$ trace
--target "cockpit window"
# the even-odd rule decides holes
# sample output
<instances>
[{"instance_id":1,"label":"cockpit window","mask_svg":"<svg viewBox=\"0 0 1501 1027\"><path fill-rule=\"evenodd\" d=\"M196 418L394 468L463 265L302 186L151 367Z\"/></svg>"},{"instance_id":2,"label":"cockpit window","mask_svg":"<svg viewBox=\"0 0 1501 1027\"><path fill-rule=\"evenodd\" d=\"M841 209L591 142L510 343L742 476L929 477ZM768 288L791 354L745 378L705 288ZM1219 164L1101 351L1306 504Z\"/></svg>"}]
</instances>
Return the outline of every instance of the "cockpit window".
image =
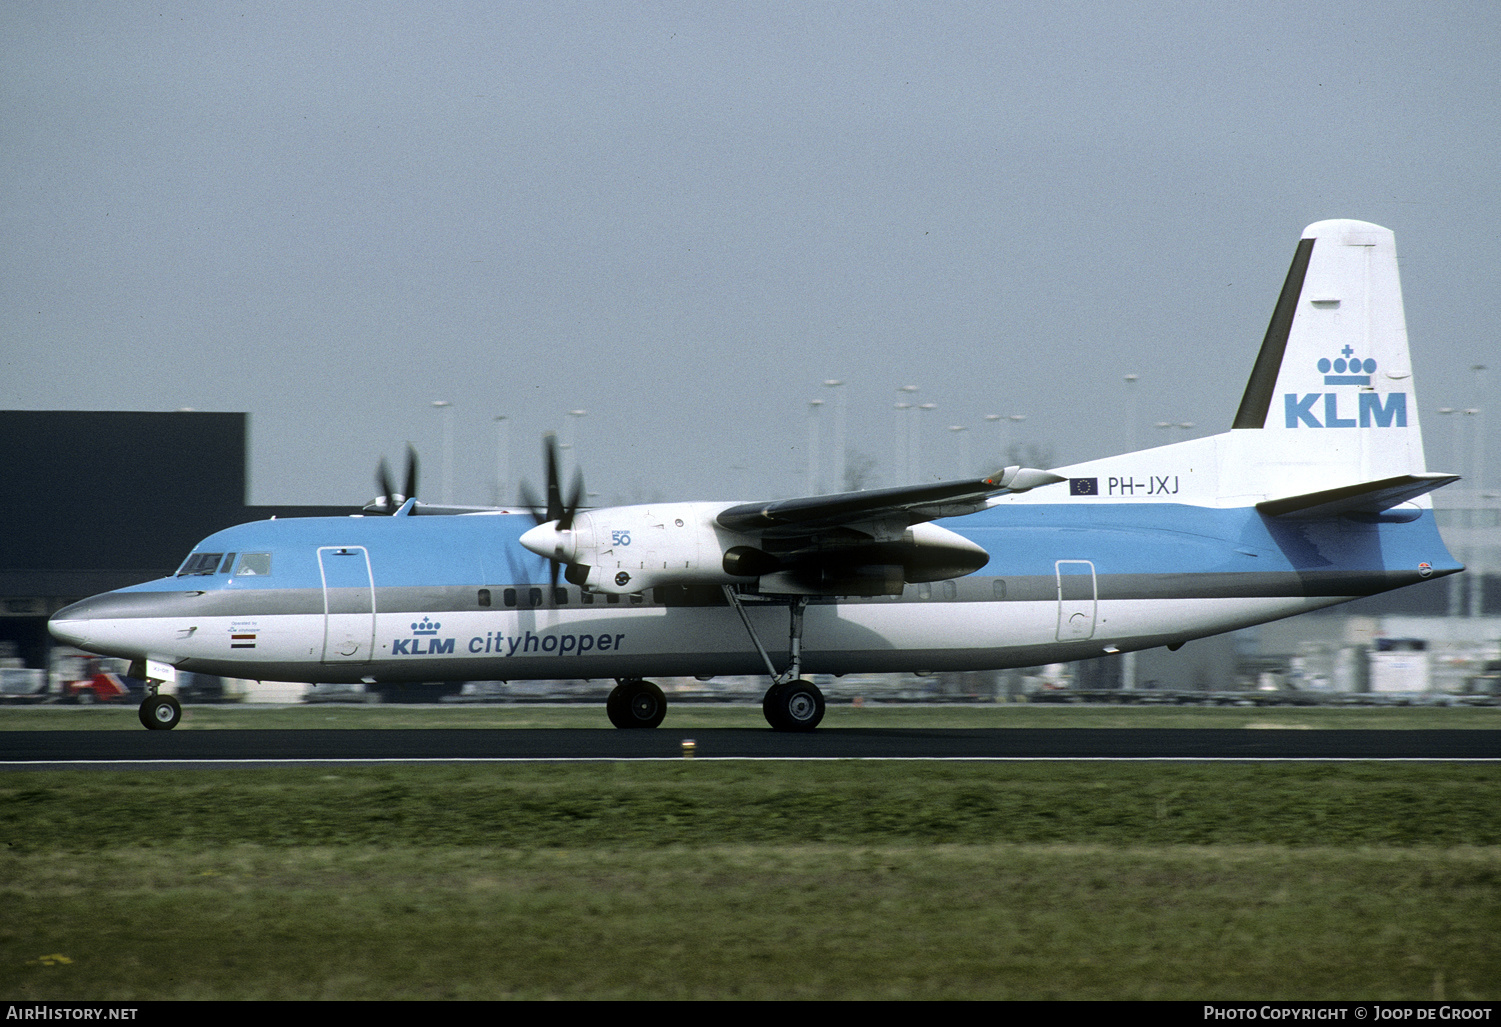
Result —
<instances>
[{"instance_id":1,"label":"cockpit window","mask_svg":"<svg viewBox=\"0 0 1501 1027\"><path fill-rule=\"evenodd\" d=\"M177 573L177 576L212 575L217 571L223 553L193 553L186 560Z\"/></svg>"},{"instance_id":2,"label":"cockpit window","mask_svg":"<svg viewBox=\"0 0 1501 1027\"><path fill-rule=\"evenodd\" d=\"M241 556L235 572L235 576L266 575L271 574L271 553L246 553Z\"/></svg>"}]
</instances>

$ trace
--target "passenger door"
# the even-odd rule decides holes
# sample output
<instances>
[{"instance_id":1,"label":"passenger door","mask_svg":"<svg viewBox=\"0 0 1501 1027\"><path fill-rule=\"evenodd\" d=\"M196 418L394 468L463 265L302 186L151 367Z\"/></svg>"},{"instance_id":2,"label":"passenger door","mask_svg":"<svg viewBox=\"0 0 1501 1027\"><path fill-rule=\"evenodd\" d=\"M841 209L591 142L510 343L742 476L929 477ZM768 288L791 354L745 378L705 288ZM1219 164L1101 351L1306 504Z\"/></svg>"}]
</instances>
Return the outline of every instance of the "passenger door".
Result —
<instances>
[{"instance_id":1,"label":"passenger door","mask_svg":"<svg viewBox=\"0 0 1501 1027\"><path fill-rule=\"evenodd\" d=\"M375 625L375 603L372 574L367 550L363 546L319 547L318 556L322 578L325 613L325 630L322 661L326 663L349 664L370 662L373 652Z\"/></svg>"}]
</instances>

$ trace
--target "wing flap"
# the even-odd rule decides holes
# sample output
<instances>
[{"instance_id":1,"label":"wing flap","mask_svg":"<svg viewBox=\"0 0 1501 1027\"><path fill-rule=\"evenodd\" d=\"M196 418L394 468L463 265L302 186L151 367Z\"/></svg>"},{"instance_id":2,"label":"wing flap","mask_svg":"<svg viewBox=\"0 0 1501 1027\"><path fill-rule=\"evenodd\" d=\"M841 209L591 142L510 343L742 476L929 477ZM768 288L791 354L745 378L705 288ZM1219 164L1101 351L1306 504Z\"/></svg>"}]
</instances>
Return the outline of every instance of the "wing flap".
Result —
<instances>
[{"instance_id":1,"label":"wing flap","mask_svg":"<svg viewBox=\"0 0 1501 1027\"><path fill-rule=\"evenodd\" d=\"M909 525L944 517L972 513L984 508L987 498L1005 493L1023 492L1035 487L1067 480L1048 471L1013 466L987 478L936 483L740 505L719 512L716 522L728 530L763 535L794 534L898 516Z\"/></svg>"}]
</instances>

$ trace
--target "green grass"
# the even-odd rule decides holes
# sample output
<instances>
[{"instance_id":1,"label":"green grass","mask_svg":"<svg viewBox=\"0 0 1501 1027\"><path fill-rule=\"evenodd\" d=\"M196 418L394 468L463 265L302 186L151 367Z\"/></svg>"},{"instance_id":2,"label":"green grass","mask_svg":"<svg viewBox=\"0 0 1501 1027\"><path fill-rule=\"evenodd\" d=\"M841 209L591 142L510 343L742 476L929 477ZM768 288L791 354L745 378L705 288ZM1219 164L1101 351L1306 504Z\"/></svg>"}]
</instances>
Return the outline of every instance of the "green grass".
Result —
<instances>
[{"instance_id":1,"label":"green grass","mask_svg":"<svg viewBox=\"0 0 1501 1027\"><path fill-rule=\"evenodd\" d=\"M816 998L1497 999L1501 989L1501 775L1490 765L1402 764L1186 765L818 763L814 764L680 763L148 772L12 772L0 777L0 993L10 998Z\"/></svg>"},{"instance_id":2,"label":"green grass","mask_svg":"<svg viewBox=\"0 0 1501 1027\"><path fill-rule=\"evenodd\" d=\"M250 846L184 854L123 850L71 867L40 857L7 865L7 923L0 931L0 987L10 999L799 998L1494 999L1497 993L1496 898L1501 862L1494 850L1349 852L1322 850L987 846L746 847L618 852L441 848L271 850Z\"/></svg>"},{"instance_id":3,"label":"green grass","mask_svg":"<svg viewBox=\"0 0 1501 1027\"><path fill-rule=\"evenodd\" d=\"M1139 728L1438 729L1501 729L1501 707L1342 707L1266 708L1244 707L1134 707L1003 703L966 705L829 705L823 728L1001 728L1008 727ZM611 728L601 703L576 705L347 705L325 704L245 707L187 705L179 730L332 728L365 729L410 728ZM134 707L0 706L0 732L24 730L141 730ZM766 728L759 705L685 704L671 704L663 729Z\"/></svg>"}]
</instances>

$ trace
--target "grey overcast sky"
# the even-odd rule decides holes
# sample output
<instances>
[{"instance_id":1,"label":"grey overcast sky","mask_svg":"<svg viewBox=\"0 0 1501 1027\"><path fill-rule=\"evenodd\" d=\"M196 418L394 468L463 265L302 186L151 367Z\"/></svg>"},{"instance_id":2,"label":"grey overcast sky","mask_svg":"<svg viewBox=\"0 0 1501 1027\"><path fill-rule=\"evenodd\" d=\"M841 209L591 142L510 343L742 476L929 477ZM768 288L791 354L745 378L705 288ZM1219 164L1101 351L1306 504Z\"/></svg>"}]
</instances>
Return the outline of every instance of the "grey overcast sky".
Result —
<instances>
[{"instance_id":1,"label":"grey overcast sky","mask_svg":"<svg viewBox=\"0 0 1501 1027\"><path fill-rule=\"evenodd\" d=\"M763 499L805 492L810 400L821 398L822 467L832 466L834 378L845 380L849 447L874 461L880 484L899 484L897 387L919 385L923 476L956 476L961 424L976 466L999 447L993 415L1026 414L1007 441L1043 447L1055 465L1228 428L1302 227L1328 217L1370 220L1395 230L1431 468L1459 471L1461 427L1485 426L1492 483L1501 480L1501 416L1439 417L1438 407L1478 407L1501 395L1501 188L1501 6L1491 2L1025 3L242 3L0 2L0 407L20 409L249 411L252 503L363 503L382 453L398 461L408 440L423 453L424 498L441 498L443 399L453 404L456 502L493 501L499 414L508 416L512 476L538 477L538 436L578 409L576 448L598 503L653 498ZM1139 374L1135 424L1123 375Z\"/></svg>"}]
</instances>

